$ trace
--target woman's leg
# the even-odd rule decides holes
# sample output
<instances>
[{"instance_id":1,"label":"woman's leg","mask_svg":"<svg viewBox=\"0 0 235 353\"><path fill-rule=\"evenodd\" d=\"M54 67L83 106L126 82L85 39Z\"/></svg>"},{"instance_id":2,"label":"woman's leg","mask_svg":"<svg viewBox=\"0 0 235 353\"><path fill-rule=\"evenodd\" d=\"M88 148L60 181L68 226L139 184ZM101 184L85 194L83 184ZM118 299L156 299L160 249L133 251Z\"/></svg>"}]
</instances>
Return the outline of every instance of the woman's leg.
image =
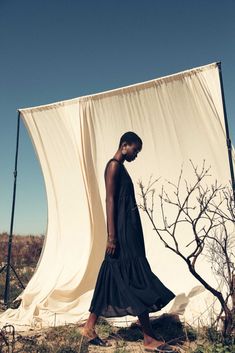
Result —
<instances>
[{"instance_id":1,"label":"woman's leg","mask_svg":"<svg viewBox=\"0 0 235 353\"><path fill-rule=\"evenodd\" d=\"M91 312L85 324L81 330L80 332L89 339L89 342L95 345L102 346L112 346L112 344L108 342L107 342L106 338L105 340L100 338L97 334L95 330L95 325L97 321L98 317L96 314Z\"/></svg>"},{"instance_id":2,"label":"woman's leg","mask_svg":"<svg viewBox=\"0 0 235 353\"><path fill-rule=\"evenodd\" d=\"M85 325L83 326L88 329L92 329L94 328L97 321L98 317L96 314L91 312L87 320Z\"/></svg>"},{"instance_id":3,"label":"woman's leg","mask_svg":"<svg viewBox=\"0 0 235 353\"><path fill-rule=\"evenodd\" d=\"M95 330L95 325L98 318L95 314L91 312L84 326L82 327L81 332L83 335L90 339L94 339L96 336L97 338L97 334Z\"/></svg>"},{"instance_id":4,"label":"woman's leg","mask_svg":"<svg viewBox=\"0 0 235 353\"><path fill-rule=\"evenodd\" d=\"M138 316L140 324L141 324L144 336L144 345L150 347L155 347L164 343L164 341L161 341L157 340L157 339L151 325L149 317L149 313L147 311Z\"/></svg>"}]
</instances>

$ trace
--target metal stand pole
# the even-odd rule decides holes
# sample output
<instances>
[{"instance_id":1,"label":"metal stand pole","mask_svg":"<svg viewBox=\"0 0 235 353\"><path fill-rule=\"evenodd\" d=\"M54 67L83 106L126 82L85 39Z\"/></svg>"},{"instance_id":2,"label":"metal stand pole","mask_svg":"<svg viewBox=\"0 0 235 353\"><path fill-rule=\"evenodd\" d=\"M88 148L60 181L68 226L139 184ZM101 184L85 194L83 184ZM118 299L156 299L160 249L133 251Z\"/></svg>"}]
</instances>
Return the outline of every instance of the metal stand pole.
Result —
<instances>
[{"instance_id":1,"label":"metal stand pole","mask_svg":"<svg viewBox=\"0 0 235 353\"><path fill-rule=\"evenodd\" d=\"M20 113L18 110L17 130L16 150L15 159L14 181L13 194L12 210L11 217L10 231L8 243L8 251L6 269L6 279L5 284L4 299L4 303L7 307L9 302L10 284L10 269L12 268L11 263L11 252L12 248L13 228L14 217L15 203L16 189L17 171L18 151L19 142L19 138L20 118Z\"/></svg>"},{"instance_id":2,"label":"metal stand pole","mask_svg":"<svg viewBox=\"0 0 235 353\"><path fill-rule=\"evenodd\" d=\"M227 116L225 102L224 90L223 85L222 73L221 62L218 62L219 74L220 82L222 97L223 108L225 125L226 133L226 137L228 150L228 154L230 169L232 186L233 192L233 197L235 201L235 184L234 173L232 156L231 149L231 142L229 134L229 130Z\"/></svg>"}]
</instances>

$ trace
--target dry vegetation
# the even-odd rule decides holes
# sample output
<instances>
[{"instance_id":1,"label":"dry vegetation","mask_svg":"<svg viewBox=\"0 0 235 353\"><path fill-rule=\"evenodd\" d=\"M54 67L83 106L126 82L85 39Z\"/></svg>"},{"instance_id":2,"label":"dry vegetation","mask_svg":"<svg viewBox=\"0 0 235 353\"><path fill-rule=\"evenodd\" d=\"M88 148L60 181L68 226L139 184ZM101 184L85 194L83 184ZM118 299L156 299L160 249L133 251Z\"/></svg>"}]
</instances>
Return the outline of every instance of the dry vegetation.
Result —
<instances>
[{"instance_id":1,"label":"dry vegetation","mask_svg":"<svg viewBox=\"0 0 235 353\"><path fill-rule=\"evenodd\" d=\"M11 262L14 267L36 266L38 260L40 255L43 244L44 239L44 235L38 236L30 235L24 236L18 235L14 235L13 237ZM8 234L3 232L0 236L0 263L5 262L7 257Z\"/></svg>"},{"instance_id":2,"label":"dry vegetation","mask_svg":"<svg viewBox=\"0 0 235 353\"><path fill-rule=\"evenodd\" d=\"M26 286L31 277L32 276L40 255L44 240L44 236L37 236L29 235L25 236L17 235L13 235L11 263L24 285ZM7 260L8 242L8 234L3 232L0 236L0 268L2 269ZM22 290L17 279L11 270L11 277L10 300L11 302L19 295ZM0 294L1 304L3 304L3 297L5 285L5 271L0 272Z\"/></svg>"},{"instance_id":3,"label":"dry vegetation","mask_svg":"<svg viewBox=\"0 0 235 353\"><path fill-rule=\"evenodd\" d=\"M105 348L88 345L87 341L81 335L79 329L79 325L72 324L58 327L50 328L39 331L33 331L22 334L16 334L15 337L8 335L9 339L12 343L14 353L28 352L35 353L43 352L46 353L73 353L98 352L123 353L128 352L137 353L144 352L142 331L137 323L128 328L119 328L111 325L103 318L99 318L96 329L99 336L104 339L108 338L113 347ZM196 333L189 327L184 327L177 317L172 316L165 314L158 318L152 319L152 326L161 340L163 338L175 347L176 351L181 352L193 352L193 342L196 337ZM7 347L3 345L2 352L7 352Z\"/></svg>"},{"instance_id":4,"label":"dry vegetation","mask_svg":"<svg viewBox=\"0 0 235 353\"><path fill-rule=\"evenodd\" d=\"M39 331L17 332L14 333L14 327L4 330L0 330L0 353L10 352L15 353L82 353L89 352L93 353L97 352L122 353L128 352L137 353L144 352L142 331L137 323L128 328L119 328L111 325L103 318L99 318L96 330L100 337L109 339L113 347L105 348L88 345L87 341L81 335L79 331L79 323L45 329ZM205 327L198 330L184 324L176 317L164 314L159 317L152 318L152 325L157 335L174 346L178 352L185 353L228 353L235 352L235 346L231 342L224 342L219 334L212 328ZM12 251L12 264L23 282L26 285L33 273L42 249L44 238L43 236L22 236L16 235L13 238ZM5 233L0 235L0 263L4 265L7 255L7 251L8 235ZM11 283L11 299L14 300L21 291L21 290L14 276L12 274ZM5 272L0 273L0 297L2 302L5 283Z\"/></svg>"},{"instance_id":5,"label":"dry vegetation","mask_svg":"<svg viewBox=\"0 0 235 353\"><path fill-rule=\"evenodd\" d=\"M81 336L79 329L79 323L45 329L38 331L31 331L22 333L10 334L6 334L6 338L10 345L11 349L10 351L7 346L0 337L0 352L27 353L83 353L87 352L94 353L103 353L107 352L112 353L142 353L144 352L142 331L137 323L133 324L128 328L120 328L110 325L105 318L99 318L97 325L96 330L100 337L104 339L108 339L112 346L105 348L89 345L83 336ZM157 318L151 318L153 328L160 340L162 338L173 346L176 352L185 353L234 353L235 346L228 342L221 342L217 332L209 328L205 327L198 331L187 325L185 325L176 317L164 314Z\"/></svg>"}]
</instances>

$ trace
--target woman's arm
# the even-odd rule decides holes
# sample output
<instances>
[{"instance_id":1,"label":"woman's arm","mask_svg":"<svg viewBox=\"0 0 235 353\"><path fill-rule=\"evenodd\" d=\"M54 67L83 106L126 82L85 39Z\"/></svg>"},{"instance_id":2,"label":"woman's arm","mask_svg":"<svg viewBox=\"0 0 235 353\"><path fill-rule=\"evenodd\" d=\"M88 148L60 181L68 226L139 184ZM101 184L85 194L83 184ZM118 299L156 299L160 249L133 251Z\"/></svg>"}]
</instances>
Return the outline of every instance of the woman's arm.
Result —
<instances>
[{"instance_id":1,"label":"woman's arm","mask_svg":"<svg viewBox=\"0 0 235 353\"><path fill-rule=\"evenodd\" d=\"M107 247L107 252L113 254L115 250L116 237L115 230L116 229L115 224L115 198L119 173L120 167L119 163L114 161L111 161L108 166L106 172L105 184L106 188L106 205L107 227L108 238Z\"/></svg>"}]
</instances>

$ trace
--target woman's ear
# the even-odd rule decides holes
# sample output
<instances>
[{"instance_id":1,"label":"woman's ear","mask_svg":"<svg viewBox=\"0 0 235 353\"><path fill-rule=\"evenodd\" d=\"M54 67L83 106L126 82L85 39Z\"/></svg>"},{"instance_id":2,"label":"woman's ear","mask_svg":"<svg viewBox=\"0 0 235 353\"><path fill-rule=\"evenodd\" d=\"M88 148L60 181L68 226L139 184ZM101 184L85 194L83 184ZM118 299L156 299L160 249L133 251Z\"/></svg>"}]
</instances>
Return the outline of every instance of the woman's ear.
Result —
<instances>
[{"instance_id":1,"label":"woman's ear","mask_svg":"<svg viewBox=\"0 0 235 353\"><path fill-rule=\"evenodd\" d=\"M126 149L127 147L127 143L125 142L122 143L121 151L123 155L126 155L127 151Z\"/></svg>"}]
</instances>

